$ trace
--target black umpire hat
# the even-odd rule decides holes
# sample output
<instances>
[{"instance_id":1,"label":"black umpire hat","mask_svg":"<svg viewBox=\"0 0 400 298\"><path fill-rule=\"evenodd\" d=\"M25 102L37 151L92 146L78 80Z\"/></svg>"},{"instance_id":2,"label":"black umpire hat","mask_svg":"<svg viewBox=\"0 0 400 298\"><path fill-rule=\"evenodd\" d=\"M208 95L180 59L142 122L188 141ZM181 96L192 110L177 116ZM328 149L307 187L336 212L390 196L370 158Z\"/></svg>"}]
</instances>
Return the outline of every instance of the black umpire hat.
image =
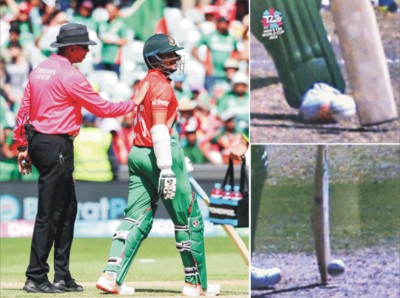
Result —
<instances>
[{"instance_id":1,"label":"black umpire hat","mask_svg":"<svg viewBox=\"0 0 400 298\"><path fill-rule=\"evenodd\" d=\"M96 45L96 42L89 39L89 35L86 26L79 24L75 24L72 23L61 26L60 30L55 42L50 44L51 47L56 48L74 45Z\"/></svg>"}]
</instances>

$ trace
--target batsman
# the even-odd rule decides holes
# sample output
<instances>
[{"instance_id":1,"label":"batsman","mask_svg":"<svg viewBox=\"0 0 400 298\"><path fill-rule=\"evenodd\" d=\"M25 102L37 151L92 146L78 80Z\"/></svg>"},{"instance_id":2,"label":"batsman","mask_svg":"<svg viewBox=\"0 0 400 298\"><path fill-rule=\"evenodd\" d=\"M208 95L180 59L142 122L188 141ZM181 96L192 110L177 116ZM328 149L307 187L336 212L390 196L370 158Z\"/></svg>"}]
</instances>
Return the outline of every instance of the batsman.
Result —
<instances>
[{"instance_id":1,"label":"batsman","mask_svg":"<svg viewBox=\"0 0 400 298\"><path fill-rule=\"evenodd\" d=\"M124 219L113 236L108 262L96 285L97 289L116 294L133 294L135 289L125 286L123 281L143 240L147 237L151 229L158 202L160 197L175 227L176 247L180 254L184 268L185 280L182 294L188 296L198 296L202 295L213 296L218 295L220 290L218 285L207 283L207 275L203 231L204 227L201 212L191 190L183 152L179 144L176 126L178 122L178 102L172 89L170 75L177 71L183 72L184 63L183 58L176 52L182 49L171 36L163 34L155 34L144 43L143 54L145 62L149 69L146 77L142 80L141 85L148 81L150 87L142 103L136 110L134 129L136 136L128 159L129 177L129 187L128 204L124 214Z\"/></svg>"}]
</instances>

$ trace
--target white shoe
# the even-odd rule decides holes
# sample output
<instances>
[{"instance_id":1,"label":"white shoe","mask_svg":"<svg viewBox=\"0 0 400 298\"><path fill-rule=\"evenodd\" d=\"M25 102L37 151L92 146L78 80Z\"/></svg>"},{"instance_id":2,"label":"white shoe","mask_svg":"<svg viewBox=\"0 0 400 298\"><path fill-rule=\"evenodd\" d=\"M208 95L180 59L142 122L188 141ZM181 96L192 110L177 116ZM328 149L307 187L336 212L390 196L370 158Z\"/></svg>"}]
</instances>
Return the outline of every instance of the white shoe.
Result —
<instances>
[{"instance_id":1,"label":"white shoe","mask_svg":"<svg viewBox=\"0 0 400 298\"><path fill-rule=\"evenodd\" d=\"M194 297L201 296L217 296L220 292L220 286L217 284L208 284L208 286L206 292L204 293L200 286L186 284L183 289L182 294L185 296L190 296Z\"/></svg>"},{"instance_id":2,"label":"white shoe","mask_svg":"<svg viewBox=\"0 0 400 298\"><path fill-rule=\"evenodd\" d=\"M356 108L354 100L350 96L343 94L338 90L327 84L323 83L315 83L313 88L307 91L303 98L303 100L299 111L301 115L306 122L327 122L335 120L338 121L348 118L356 113Z\"/></svg>"},{"instance_id":3,"label":"white shoe","mask_svg":"<svg viewBox=\"0 0 400 298\"><path fill-rule=\"evenodd\" d=\"M123 295L133 295L135 292L134 288L125 286L125 284L119 285L115 282L117 273L113 272L104 272L100 277L96 285L98 289L109 293Z\"/></svg>"},{"instance_id":4,"label":"white shoe","mask_svg":"<svg viewBox=\"0 0 400 298\"><path fill-rule=\"evenodd\" d=\"M347 119L356 114L356 106L355 102L352 97L349 96L344 94L340 94L335 98L334 99L331 104L331 111L332 115L336 121Z\"/></svg>"},{"instance_id":5,"label":"white shoe","mask_svg":"<svg viewBox=\"0 0 400 298\"><path fill-rule=\"evenodd\" d=\"M256 290L265 288L273 286L279 282L280 281L282 277L281 272L279 268L263 269L252 267L251 268L251 288L252 290Z\"/></svg>"}]
</instances>

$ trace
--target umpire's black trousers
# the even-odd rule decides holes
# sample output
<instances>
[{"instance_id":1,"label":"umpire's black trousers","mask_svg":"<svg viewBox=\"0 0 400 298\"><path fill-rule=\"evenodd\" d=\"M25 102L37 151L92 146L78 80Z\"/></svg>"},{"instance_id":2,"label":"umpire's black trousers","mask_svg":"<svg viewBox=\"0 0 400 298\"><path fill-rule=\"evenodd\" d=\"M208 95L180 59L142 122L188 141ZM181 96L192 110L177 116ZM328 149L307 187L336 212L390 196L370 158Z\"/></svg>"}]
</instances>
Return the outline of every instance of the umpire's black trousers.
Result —
<instances>
[{"instance_id":1,"label":"umpire's black trousers","mask_svg":"<svg viewBox=\"0 0 400 298\"><path fill-rule=\"evenodd\" d=\"M71 279L69 268L70 251L73 239L74 225L77 212L77 203L73 178L72 174L74 169L73 146L73 142L65 135L52 135L36 133L29 144L29 155L33 163L40 173L39 184L39 193L38 208L31 245L30 262L26 272L26 277L40 283L48 280L49 265L46 263L51 249L54 243L54 262L55 280L67 280Z\"/></svg>"}]
</instances>

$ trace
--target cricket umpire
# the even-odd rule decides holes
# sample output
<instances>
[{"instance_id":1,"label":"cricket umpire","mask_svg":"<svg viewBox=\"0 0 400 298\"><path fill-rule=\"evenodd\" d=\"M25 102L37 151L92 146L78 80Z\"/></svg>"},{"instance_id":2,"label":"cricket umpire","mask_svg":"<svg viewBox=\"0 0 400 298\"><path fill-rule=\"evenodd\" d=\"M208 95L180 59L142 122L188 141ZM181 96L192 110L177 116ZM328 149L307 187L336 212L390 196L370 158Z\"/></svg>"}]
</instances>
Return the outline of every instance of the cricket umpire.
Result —
<instances>
[{"instance_id":1,"label":"cricket umpire","mask_svg":"<svg viewBox=\"0 0 400 298\"><path fill-rule=\"evenodd\" d=\"M73 237L75 220L77 212L77 203L73 178L72 174L74 169L73 139L79 132L82 121L81 107L83 107L98 117L115 117L129 113L142 101L147 89L145 85L134 100L116 103L106 101L93 91L85 76L72 64L82 62L89 50L89 45L97 44L89 38L87 28L79 24L67 24L61 27L56 40L50 46L58 49L57 54L53 54L47 59L38 65L30 74L17 117L17 125L14 131L14 137L18 147L18 164L20 172L24 174L30 174L32 163L38 170L40 175L39 180L39 194L38 207L32 239L29 265L26 272L27 279L23 289L28 292L51 293L61 293L65 291L83 291L83 287L77 284L72 277L69 269L70 253ZM47 275L49 271L47 260L51 249L54 244L54 284L50 283Z\"/></svg>"}]
</instances>

